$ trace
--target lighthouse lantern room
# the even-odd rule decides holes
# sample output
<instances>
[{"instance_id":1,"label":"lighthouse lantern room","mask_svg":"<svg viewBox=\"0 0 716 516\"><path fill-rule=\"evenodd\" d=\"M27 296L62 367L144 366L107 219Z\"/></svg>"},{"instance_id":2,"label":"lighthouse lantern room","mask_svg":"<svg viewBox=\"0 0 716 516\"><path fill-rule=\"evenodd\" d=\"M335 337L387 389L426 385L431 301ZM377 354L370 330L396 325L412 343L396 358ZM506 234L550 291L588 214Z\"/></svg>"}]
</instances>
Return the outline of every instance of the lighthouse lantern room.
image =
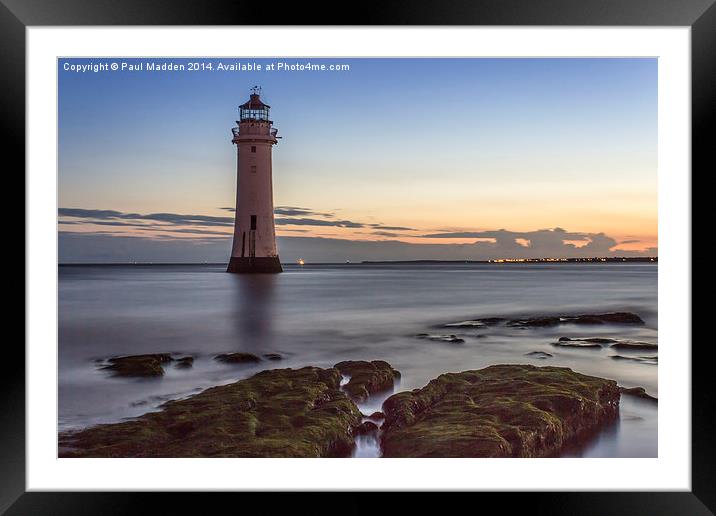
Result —
<instances>
[{"instance_id":1,"label":"lighthouse lantern room","mask_svg":"<svg viewBox=\"0 0 716 516\"><path fill-rule=\"evenodd\" d=\"M255 87L251 89L250 99L239 107L239 119L236 127L232 128L233 137L232 142L237 147L237 187L234 234L231 256L227 271L233 273L277 273L282 271L277 251L273 213L272 160L272 148L278 141L277 130L270 119L270 106L262 102L260 87Z\"/></svg>"}]
</instances>

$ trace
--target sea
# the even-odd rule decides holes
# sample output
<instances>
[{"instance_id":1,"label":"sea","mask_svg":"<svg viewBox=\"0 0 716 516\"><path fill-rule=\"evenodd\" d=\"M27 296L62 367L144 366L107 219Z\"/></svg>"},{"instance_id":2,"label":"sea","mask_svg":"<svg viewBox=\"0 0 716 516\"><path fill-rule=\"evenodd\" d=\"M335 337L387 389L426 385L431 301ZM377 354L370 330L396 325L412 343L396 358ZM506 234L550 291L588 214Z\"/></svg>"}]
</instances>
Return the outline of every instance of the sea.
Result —
<instances>
[{"instance_id":1,"label":"sea","mask_svg":"<svg viewBox=\"0 0 716 516\"><path fill-rule=\"evenodd\" d=\"M285 265L282 275L238 275L225 273L225 265L198 264L176 265L63 265L59 267L58 431L74 430L101 423L117 422L159 409L168 400L185 398L212 386L234 382L264 369L308 366L329 367L342 360L386 360L402 374L394 392L419 388L442 373L479 369L490 365L522 363L568 367L581 373L614 379L623 387L643 386L650 395L658 397L657 360L640 360L644 352L616 352L610 348L580 349L553 346L559 337L605 337L657 343L657 263L511 263L319 264ZM622 395L620 417L580 447L563 452L569 457L657 457L657 403ZM487 317L524 317L540 315L569 315L629 310L644 319L645 325L562 325L545 328L441 328L445 324ZM196 358L191 369L177 369L169 365L162 378L132 379L113 377L99 366L108 357L147 353L191 354ZM229 365L213 360L217 354L238 351L258 354L279 353L284 359L245 365ZM377 457L380 453L377 441L360 438L354 457ZM380 409L387 392L359 406L365 415ZM420 334L455 334L462 343L437 341L416 337ZM539 359L527 354L538 350L553 356Z\"/></svg>"}]
</instances>

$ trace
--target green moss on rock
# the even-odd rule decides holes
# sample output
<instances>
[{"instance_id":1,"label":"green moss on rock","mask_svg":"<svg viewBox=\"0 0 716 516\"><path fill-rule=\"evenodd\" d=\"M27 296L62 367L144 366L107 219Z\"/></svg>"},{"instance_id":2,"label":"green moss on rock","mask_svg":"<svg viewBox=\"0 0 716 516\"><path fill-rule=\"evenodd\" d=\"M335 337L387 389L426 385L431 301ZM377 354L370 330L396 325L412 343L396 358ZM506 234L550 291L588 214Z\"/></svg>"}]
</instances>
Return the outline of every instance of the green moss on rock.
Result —
<instances>
[{"instance_id":1,"label":"green moss on rock","mask_svg":"<svg viewBox=\"0 0 716 516\"><path fill-rule=\"evenodd\" d=\"M396 394L387 399L383 406L386 419L382 427L382 448L385 457L535 457L556 455L566 442L578 440L617 416L620 394L616 382L577 373L567 368L520 365L498 365L479 370L443 374L420 389Z\"/></svg>"},{"instance_id":2,"label":"green moss on rock","mask_svg":"<svg viewBox=\"0 0 716 516\"><path fill-rule=\"evenodd\" d=\"M353 399L359 402L366 401L370 394L388 390L393 388L395 379L400 377L400 373L396 370L387 362L380 360L372 361L346 361L340 362L334 366L342 374L350 377L348 383L343 387L345 392Z\"/></svg>"},{"instance_id":3,"label":"green moss on rock","mask_svg":"<svg viewBox=\"0 0 716 516\"><path fill-rule=\"evenodd\" d=\"M165 403L159 412L149 413L131 421L95 426L81 431L61 434L59 440L61 457L326 457L350 455L354 445L353 430L361 424L362 417L357 407L340 389L341 373L336 369L306 367L298 370L282 369L263 371L248 379L231 384L208 389L187 399Z\"/></svg>"}]
</instances>

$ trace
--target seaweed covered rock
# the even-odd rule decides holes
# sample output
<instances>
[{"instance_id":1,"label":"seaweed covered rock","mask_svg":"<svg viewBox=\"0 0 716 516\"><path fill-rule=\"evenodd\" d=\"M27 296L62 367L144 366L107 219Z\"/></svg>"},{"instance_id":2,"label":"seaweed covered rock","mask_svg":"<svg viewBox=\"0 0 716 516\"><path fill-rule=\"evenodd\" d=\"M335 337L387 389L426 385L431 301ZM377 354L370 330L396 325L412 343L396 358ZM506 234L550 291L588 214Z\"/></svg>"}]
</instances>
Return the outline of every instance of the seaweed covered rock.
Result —
<instances>
[{"instance_id":1,"label":"seaweed covered rock","mask_svg":"<svg viewBox=\"0 0 716 516\"><path fill-rule=\"evenodd\" d=\"M213 358L218 361L226 363L234 364L241 363L253 363L260 362L260 358L256 355L249 353L235 352L233 353L227 353L218 355Z\"/></svg>"},{"instance_id":2,"label":"seaweed covered rock","mask_svg":"<svg viewBox=\"0 0 716 516\"><path fill-rule=\"evenodd\" d=\"M59 434L60 456L65 457L316 457L349 456L354 444L353 430L363 422L357 406L340 390L341 373L336 369L306 367L301 369L280 369L263 371L250 378L227 385L211 388L189 398L165 403L159 412L148 413L136 419L121 423L98 425L81 431Z\"/></svg>"},{"instance_id":3,"label":"seaweed covered rock","mask_svg":"<svg viewBox=\"0 0 716 516\"><path fill-rule=\"evenodd\" d=\"M498 365L479 370L443 374L420 389L396 394L387 399L383 405L386 418L382 428L381 446L385 457L535 457L556 455L566 443L578 441L618 415L620 393L616 382L577 373L567 368L520 365Z\"/></svg>"},{"instance_id":4,"label":"seaweed covered rock","mask_svg":"<svg viewBox=\"0 0 716 516\"><path fill-rule=\"evenodd\" d=\"M400 377L400 373L396 370L387 362L380 360L372 361L346 361L340 362L334 366L342 374L350 377L349 381L344 387L344 391L354 400L361 402L365 401L371 394L388 390L393 388L395 379Z\"/></svg>"},{"instance_id":5,"label":"seaweed covered rock","mask_svg":"<svg viewBox=\"0 0 716 516\"><path fill-rule=\"evenodd\" d=\"M152 354L132 355L109 358L106 365L102 366L101 369L110 371L114 376L131 377L156 377L164 375L164 370L162 365L173 360L170 353Z\"/></svg>"}]
</instances>

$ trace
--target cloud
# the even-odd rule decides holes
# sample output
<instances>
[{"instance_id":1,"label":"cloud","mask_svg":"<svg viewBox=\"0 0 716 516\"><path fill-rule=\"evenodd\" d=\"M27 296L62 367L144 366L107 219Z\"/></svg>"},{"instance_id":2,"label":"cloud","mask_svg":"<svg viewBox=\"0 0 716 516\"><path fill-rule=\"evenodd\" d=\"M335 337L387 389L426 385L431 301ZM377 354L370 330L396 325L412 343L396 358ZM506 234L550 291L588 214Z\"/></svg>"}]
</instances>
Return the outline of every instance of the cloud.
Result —
<instances>
[{"instance_id":1,"label":"cloud","mask_svg":"<svg viewBox=\"0 0 716 516\"><path fill-rule=\"evenodd\" d=\"M455 232L437 233L421 235L422 238L443 238L488 239L492 242L483 242L477 241L472 245L491 245L496 252L501 252L507 257L525 257L523 253L528 252L532 255L541 257L560 256L562 252L570 251L573 256L578 251L579 256L606 256L619 244L616 240L602 233L569 232L562 228L556 228L522 232L509 231L504 229L488 231L470 232ZM577 246L572 242L585 242L585 245Z\"/></svg>"},{"instance_id":2,"label":"cloud","mask_svg":"<svg viewBox=\"0 0 716 516\"><path fill-rule=\"evenodd\" d=\"M156 213L148 214L128 213L111 210L103 210L72 208L58 208L58 215L61 217L68 217L95 220L141 220L171 224L180 225L221 226L229 226L234 224L234 217L222 217L202 215L189 215L169 213Z\"/></svg>"},{"instance_id":3,"label":"cloud","mask_svg":"<svg viewBox=\"0 0 716 516\"><path fill-rule=\"evenodd\" d=\"M278 238L280 254L283 260L292 261L302 257L315 262L378 260L482 260L501 258L655 256L659 250L652 248L626 251L618 249L619 244L636 241L619 242L604 233L572 232L559 227L529 231L511 231L506 229L477 231L449 231L419 235L426 241L418 244L394 240L403 236L395 231L407 231L411 228L324 217L295 215L299 213L319 213L307 208L281 207L285 214L275 217L276 225L284 231L306 231L305 227L329 227L370 230L369 234L385 238L373 241L311 236L282 236ZM198 261L225 260L225 247L230 245L234 216L223 217L164 213L141 214L107 210L59 208L60 227L67 225L67 231L60 231L61 240L65 242L65 261L100 259L98 253L102 246L112 250L113 259L121 261L118 249L123 249L132 255L144 256L147 261L171 260L168 248L176 255L174 261L197 261L197 249L206 249L206 256ZM83 224L116 228L111 231L71 231ZM439 239L469 239L464 243L443 243ZM157 247L161 241L170 247Z\"/></svg>"},{"instance_id":4,"label":"cloud","mask_svg":"<svg viewBox=\"0 0 716 516\"><path fill-rule=\"evenodd\" d=\"M318 212L308 208L295 207L291 206L279 206L274 208L274 214L278 215L289 216L317 216L327 218L331 218L335 217L335 214L327 212Z\"/></svg>"},{"instance_id":5,"label":"cloud","mask_svg":"<svg viewBox=\"0 0 716 516\"><path fill-rule=\"evenodd\" d=\"M275 218L274 221L277 226L290 225L321 226L328 226L346 228L361 228L365 227L365 224L348 220L329 220L310 218Z\"/></svg>"},{"instance_id":6,"label":"cloud","mask_svg":"<svg viewBox=\"0 0 716 516\"><path fill-rule=\"evenodd\" d=\"M389 226L381 224L368 224L369 227L378 228L386 230L397 231L415 231L415 229L407 227L393 226Z\"/></svg>"},{"instance_id":7,"label":"cloud","mask_svg":"<svg viewBox=\"0 0 716 516\"><path fill-rule=\"evenodd\" d=\"M71 208L59 208L58 213L61 218L83 219L88 224L123 226L134 228L147 226L147 223L160 223L164 225L189 226L234 226L234 216L225 216L191 215L168 213L157 213L147 214L129 213L112 210L106 210ZM276 226L305 226L351 228L372 228L396 231L405 230L411 230L411 228L384 225L380 223L366 223L349 220L337 220L334 213L319 212L306 208L285 206L275 208L274 213L281 216L274 219ZM235 212L235 208L221 207L222 211ZM77 222L61 220L60 223L72 224Z\"/></svg>"},{"instance_id":8,"label":"cloud","mask_svg":"<svg viewBox=\"0 0 716 516\"><path fill-rule=\"evenodd\" d=\"M504 254L504 249L492 242L480 242L468 244L414 244L394 240L364 241L330 238L294 236L278 236L279 255L284 262L290 263L302 258L310 262L336 263L367 261L412 260L457 260L474 261L510 257L514 258L540 257L527 248L519 247L520 254ZM138 261L191 263L207 262L226 263L231 247L231 238L199 238L185 239L171 238L169 234L161 238L59 231L59 263L113 263ZM563 245L554 249L546 256L553 257L635 256L658 256L658 248L649 248L639 251L620 251L594 254L593 250Z\"/></svg>"}]
</instances>

